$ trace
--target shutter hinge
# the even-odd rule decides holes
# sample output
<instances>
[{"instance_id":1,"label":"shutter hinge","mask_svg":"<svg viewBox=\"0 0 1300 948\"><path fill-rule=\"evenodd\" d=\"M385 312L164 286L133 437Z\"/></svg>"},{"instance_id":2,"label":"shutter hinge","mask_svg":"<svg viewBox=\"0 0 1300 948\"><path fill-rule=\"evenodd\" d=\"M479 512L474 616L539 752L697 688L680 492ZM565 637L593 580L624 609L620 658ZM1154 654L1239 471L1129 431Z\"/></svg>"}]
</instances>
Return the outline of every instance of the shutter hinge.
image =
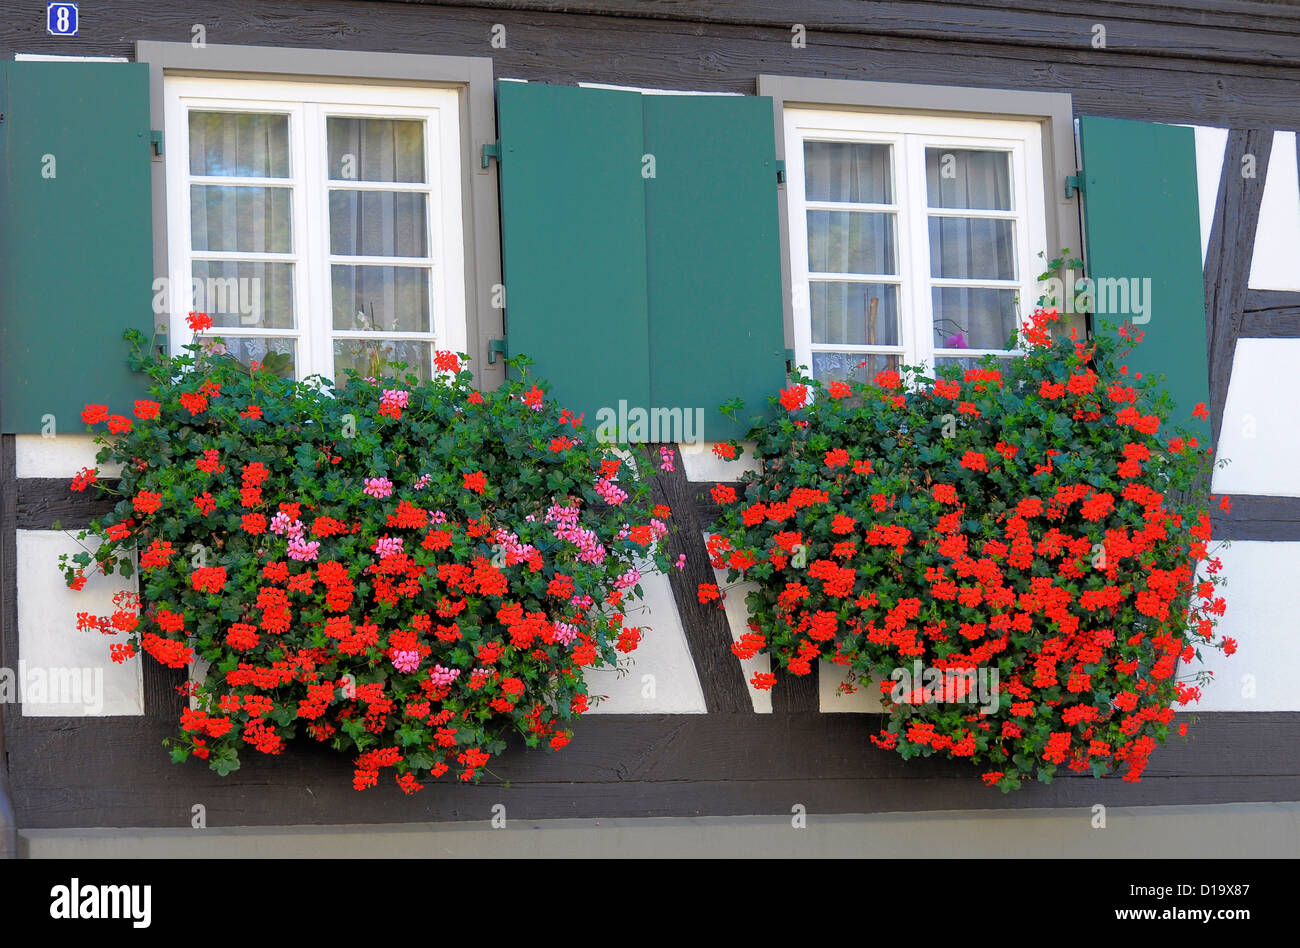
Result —
<instances>
[{"instance_id":1,"label":"shutter hinge","mask_svg":"<svg viewBox=\"0 0 1300 948\"><path fill-rule=\"evenodd\" d=\"M150 141L152 152L154 157L160 157L164 154L163 138L161 130L150 130Z\"/></svg>"},{"instance_id":2,"label":"shutter hinge","mask_svg":"<svg viewBox=\"0 0 1300 948\"><path fill-rule=\"evenodd\" d=\"M481 169L488 169L490 164L490 160L495 158L500 164L500 148L499 143L483 143L481 151Z\"/></svg>"},{"instance_id":3,"label":"shutter hinge","mask_svg":"<svg viewBox=\"0 0 1300 948\"><path fill-rule=\"evenodd\" d=\"M488 360L489 364L495 364L498 360L498 354L504 359L508 356L507 348L505 339L491 339L488 344Z\"/></svg>"},{"instance_id":4,"label":"shutter hinge","mask_svg":"<svg viewBox=\"0 0 1300 948\"><path fill-rule=\"evenodd\" d=\"M787 372L793 372L795 368L796 352L793 348L787 348L784 350L786 367Z\"/></svg>"},{"instance_id":5,"label":"shutter hinge","mask_svg":"<svg viewBox=\"0 0 1300 948\"><path fill-rule=\"evenodd\" d=\"M1076 192L1080 194L1084 193L1083 174L1076 174L1078 175L1067 176L1065 180L1064 195L1067 199L1074 197Z\"/></svg>"},{"instance_id":6,"label":"shutter hinge","mask_svg":"<svg viewBox=\"0 0 1300 948\"><path fill-rule=\"evenodd\" d=\"M775 163L776 167L776 176L778 184L782 184L786 183L786 168L784 160L777 159Z\"/></svg>"}]
</instances>

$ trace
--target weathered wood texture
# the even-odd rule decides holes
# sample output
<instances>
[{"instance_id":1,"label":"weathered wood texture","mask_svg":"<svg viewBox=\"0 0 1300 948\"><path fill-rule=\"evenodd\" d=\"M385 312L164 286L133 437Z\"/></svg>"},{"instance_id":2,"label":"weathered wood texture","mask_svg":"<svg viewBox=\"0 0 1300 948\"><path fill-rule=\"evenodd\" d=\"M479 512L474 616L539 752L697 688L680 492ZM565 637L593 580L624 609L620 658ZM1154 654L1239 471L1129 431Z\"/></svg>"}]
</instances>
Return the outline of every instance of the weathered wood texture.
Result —
<instances>
[{"instance_id":1,"label":"weathered wood texture","mask_svg":"<svg viewBox=\"0 0 1300 948\"><path fill-rule=\"evenodd\" d=\"M779 668L773 669L778 681L771 692L773 712L780 714L818 711L820 705L819 692L819 667L814 665L810 674L802 676L791 675ZM724 483L736 490L739 495L744 496L739 482L689 483L689 497L699 530L709 529L719 517L720 508L709 493L715 483ZM704 561L709 578L701 581L713 582L712 572L707 569L707 558L705 549L701 544L700 554L705 556Z\"/></svg>"},{"instance_id":2,"label":"weathered wood texture","mask_svg":"<svg viewBox=\"0 0 1300 948\"><path fill-rule=\"evenodd\" d=\"M1283 801L1300 798L1300 762L1294 736L1300 717L1293 714L1202 714L1186 742L1176 739L1157 752L1140 784L1072 775L1006 795L983 787L966 765L936 758L905 761L868 743L875 716L804 714L766 715L592 716L576 724L574 741L556 756L514 746L492 763L493 776L472 787L453 781L434 782L407 798L386 778L374 791L354 792L347 760L308 741L271 760L249 750L240 771L222 779L196 761L172 766L159 742L171 733L171 722L158 718L109 718L72 726L64 719L31 719L10 741L19 826L186 826L194 803L204 804L210 826L466 820L489 820L493 804L504 803L510 819L759 814L788 815L797 803L813 814L969 809Z\"/></svg>"},{"instance_id":3,"label":"weathered wood texture","mask_svg":"<svg viewBox=\"0 0 1300 948\"><path fill-rule=\"evenodd\" d=\"M645 87L753 93L758 73L1069 92L1078 112L1159 121L1288 128L1300 127L1300 52L1293 9L1250 4L1215 13L1209 4L1072 3L1064 7L977 3L866 3L832 0L801 6L798 20L777 0L760 3L519 3L432 4L331 0L297 3L231 0L215 5L189 0L160 6L152 0L115 0L98 8L76 39L47 36L42 16L7 17L0 24L0 56L20 52L129 56L135 40L191 42L193 24L205 26L207 43L287 46L492 57L497 76L566 83L593 81ZM792 46L792 22L809 27L807 48ZM1092 47L1094 23L1107 26L1107 48ZM506 27L506 48L491 47L492 26Z\"/></svg>"},{"instance_id":4,"label":"weathered wood texture","mask_svg":"<svg viewBox=\"0 0 1300 948\"><path fill-rule=\"evenodd\" d=\"M1235 342L1240 330L1260 208L1272 146L1272 133L1258 129L1244 130L1234 129L1229 134L1217 201L1208 244L1204 273L1213 437L1217 445L1232 366ZM1242 174L1244 157L1254 155L1254 177Z\"/></svg>"},{"instance_id":5,"label":"weathered wood texture","mask_svg":"<svg viewBox=\"0 0 1300 948\"><path fill-rule=\"evenodd\" d=\"M1010 4L1003 0L968 0L954 3L832 0L807 0L795 6L780 0L502 0L400 0L428 7L480 7L505 12L578 13L696 24L773 27L789 32L796 21L812 33L865 33L898 38L952 39L1001 45L1073 50L1092 44L1094 24L1106 26L1105 48L1111 51L1263 65L1300 65L1300 20L1295 9L1253 3L1234 10L1211 9L1208 4L1138 4L1103 2Z\"/></svg>"},{"instance_id":6,"label":"weathered wood texture","mask_svg":"<svg viewBox=\"0 0 1300 948\"><path fill-rule=\"evenodd\" d=\"M1229 134L1204 269L1211 400L1211 420L1214 442L1218 444L1238 339L1243 337L1300 338L1300 294L1251 290L1248 285L1256 234L1273 142L1273 133L1266 129L1234 129ZM1300 498L1234 495L1227 513L1216 506L1211 511L1212 532L1216 539L1243 540L1300 541ZM1243 174L1245 156L1254 156L1253 176Z\"/></svg>"},{"instance_id":7,"label":"weathered wood texture","mask_svg":"<svg viewBox=\"0 0 1300 948\"><path fill-rule=\"evenodd\" d=\"M717 602L704 604L698 598L699 584L715 582L702 534L705 524L700 520L694 504L694 486L687 481L680 453L674 444L674 471L660 470L654 482L655 501L669 506L676 531L667 536L666 547L669 558L675 563L680 555L686 554L684 569L669 569L668 577L709 713L742 713L752 711L752 703L740 664L730 650L732 639L725 614Z\"/></svg>"},{"instance_id":8,"label":"weathered wood texture","mask_svg":"<svg viewBox=\"0 0 1300 948\"><path fill-rule=\"evenodd\" d=\"M15 532L14 528L16 500L15 479L16 470L13 437L3 436L0 440L0 667L13 667L9 664L17 655ZM17 858L17 821L13 806L7 740L10 722L16 710L0 701L0 859Z\"/></svg>"},{"instance_id":9,"label":"weathered wood texture","mask_svg":"<svg viewBox=\"0 0 1300 948\"><path fill-rule=\"evenodd\" d=\"M118 498L112 495L100 495L92 488L81 494L70 490L70 479L43 478L23 478L16 481L16 499L15 514L17 530L39 530L54 529L79 530L88 527L91 521L102 518L112 511ZM105 480L107 486L114 487L117 481Z\"/></svg>"},{"instance_id":10,"label":"weathered wood texture","mask_svg":"<svg viewBox=\"0 0 1300 948\"><path fill-rule=\"evenodd\" d=\"M1294 292L1247 290L1245 297L1244 310L1238 334L1242 338L1300 338L1300 293ZM1296 267L1300 270L1300 260Z\"/></svg>"}]
</instances>

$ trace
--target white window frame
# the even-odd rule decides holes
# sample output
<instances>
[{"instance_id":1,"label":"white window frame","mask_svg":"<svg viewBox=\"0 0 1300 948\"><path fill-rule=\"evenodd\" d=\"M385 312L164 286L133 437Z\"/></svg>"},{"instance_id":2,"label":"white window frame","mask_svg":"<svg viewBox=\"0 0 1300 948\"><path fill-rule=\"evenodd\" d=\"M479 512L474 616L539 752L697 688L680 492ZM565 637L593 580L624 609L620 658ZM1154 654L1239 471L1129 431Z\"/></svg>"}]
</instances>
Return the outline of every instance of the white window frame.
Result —
<instances>
[{"instance_id":1,"label":"white window frame","mask_svg":"<svg viewBox=\"0 0 1300 948\"><path fill-rule=\"evenodd\" d=\"M982 286L1018 290L1018 322L1023 322L1037 296L1038 253L1047 251L1047 221L1043 175L1042 126L1036 121L825 109L789 108L783 110L793 307L793 335L796 363L811 368L813 351L854 352L897 355L903 364L921 364L932 370L936 357L978 358L987 353L1012 354L1017 350L935 349L933 337L931 291L934 286ZM892 211L897 214L898 275L810 275L808 266L807 210L830 209ZM812 279L845 279L858 282L899 284L900 346L862 346L813 343L809 284ZM928 217L934 215L1011 219L1016 223L1016 277L1014 281L946 280L930 276ZM894 203L889 206L810 202L805 197L804 142L808 140L882 143L891 145ZM938 210L927 207L924 154L928 146L1011 152L1012 211Z\"/></svg>"},{"instance_id":2,"label":"white window frame","mask_svg":"<svg viewBox=\"0 0 1300 948\"><path fill-rule=\"evenodd\" d=\"M333 344L336 339L360 337L433 341L436 348L458 352L468 349L461 181L460 102L456 90L433 87L178 76L164 77L165 140L168 257L170 273L169 336L174 355L195 338L187 322L193 258L283 261L294 263L294 329L214 328L209 334L230 337L290 337L296 339L295 374L300 380L316 374L333 379ZM292 188L292 253L285 254L196 252L191 249L190 184L256 184ZM189 165L188 110L274 113L290 115L290 179L192 178ZM331 189L424 192L428 194L426 258L332 257L329 246L328 196ZM430 333L369 332L333 329L330 265L417 265L430 267ZM422 119L425 129L426 183L366 182L329 178L325 132L327 116Z\"/></svg>"}]
</instances>

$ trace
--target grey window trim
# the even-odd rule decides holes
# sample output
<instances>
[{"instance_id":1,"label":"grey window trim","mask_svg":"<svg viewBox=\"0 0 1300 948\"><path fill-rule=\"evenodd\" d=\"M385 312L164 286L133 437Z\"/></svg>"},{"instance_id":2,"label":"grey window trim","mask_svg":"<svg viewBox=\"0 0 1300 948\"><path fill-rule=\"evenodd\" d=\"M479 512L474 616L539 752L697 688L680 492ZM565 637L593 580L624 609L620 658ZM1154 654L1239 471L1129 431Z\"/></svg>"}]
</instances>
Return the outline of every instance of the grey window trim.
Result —
<instances>
[{"instance_id":1,"label":"grey window trim","mask_svg":"<svg viewBox=\"0 0 1300 948\"><path fill-rule=\"evenodd\" d=\"M777 158L784 160L784 111L787 106L906 112L1037 120L1042 126L1046 224L1049 253L1065 248L1080 254L1082 247L1078 198L1065 198L1065 178L1077 174L1073 108L1070 94L997 89L765 75L757 76L757 94L773 99ZM779 204L786 346L794 346L788 203L783 188Z\"/></svg>"},{"instance_id":2,"label":"grey window trim","mask_svg":"<svg viewBox=\"0 0 1300 948\"><path fill-rule=\"evenodd\" d=\"M494 86L491 58L228 45L208 45L199 49L187 43L137 41L134 60L150 65L150 104L153 127L164 133L163 74L358 82L422 83L459 89L461 97L462 214L465 237L466 338L475 378L482 388L493 388L505 379L504 364L488 365L488 340L504 336L502 310L493 307L493 288L502 282L496 166L483 170L479 158L483 145L496 143ZM153 169L154 275L167 276L166 189L163 161L156 157Z\"/></svg>"}]
</instances>

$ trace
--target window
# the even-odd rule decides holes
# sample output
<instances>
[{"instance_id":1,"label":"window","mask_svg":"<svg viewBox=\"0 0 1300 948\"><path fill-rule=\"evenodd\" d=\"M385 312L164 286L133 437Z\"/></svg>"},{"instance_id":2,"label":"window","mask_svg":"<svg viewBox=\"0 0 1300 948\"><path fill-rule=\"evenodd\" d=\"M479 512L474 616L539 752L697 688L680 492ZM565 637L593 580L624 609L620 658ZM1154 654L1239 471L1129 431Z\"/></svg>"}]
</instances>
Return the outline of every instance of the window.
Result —
<instances>
[{"instance_id":1,"label":"window","mask_svg":"<svg viewBox=\"0 0 1300 948\"><path fill-rule=\"evenodd\" d=\"M1014 355L1007 343L1037 297L1038 252L1047 250L1040 126L1037 122L860 112L789 109L784 112L796 360L823 381L853 377L870 380L876 372L902 364L972 364L985 354Z\"/></svg>"},{"instance_id":2,"label":"window","mask_svg":"<svg viewBox=\"0 0 1300 948\"><path fill-rule=\"evenodd\" d=\"M433 346L462 352L467 346L461 206L458 97L454 89L166 77L166 140L171 330L174 352L193 339L184 316L193 309L208 312L230 355L247 364L279 352L288 358L298 379L317 374L342 381L347 367L375 376L385 361L403 362L423 378L431 375Z\"/></svg>"}]
</instances>

